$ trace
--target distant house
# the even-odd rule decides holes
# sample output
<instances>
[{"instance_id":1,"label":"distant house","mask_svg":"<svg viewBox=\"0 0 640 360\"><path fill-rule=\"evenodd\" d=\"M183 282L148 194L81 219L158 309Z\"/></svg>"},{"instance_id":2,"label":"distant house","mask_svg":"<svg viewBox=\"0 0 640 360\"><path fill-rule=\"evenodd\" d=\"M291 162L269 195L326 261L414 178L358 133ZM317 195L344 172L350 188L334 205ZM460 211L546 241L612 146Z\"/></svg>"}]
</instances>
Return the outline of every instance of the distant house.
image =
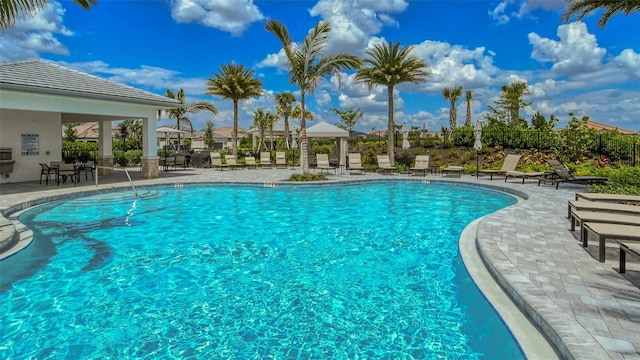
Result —
<instances>
[{"instance_id":1,"label":"distant house","mask_svg":"<svg viewBox=\"0 0 640 360\"><path fill-rule=\"evenodd\" d=\"M214 130L214 139L213 149L221 150L222 149L232 149L232 135L233 127L222 127ZM191 137L191 148L195 150L200 150L208 148L204 142L204 131L195 131ZM238 127L238 137L237 142L239 146L241 138L246 136L247 130Z\"/></svg>"},{"instance_id":2,"label":"distant house","mask_svg":"<svg viewBox=\"0 0 640 360\"><path fill-rule=\"evenodd\" d=\"M619 134L624 135L639 135L639 133L638 132L630 131L632 130L623 129L613 126L589 120L587 123L587 127L595 129L601 131L606 131L617 130Z\"/></svg>"}]
</instances>

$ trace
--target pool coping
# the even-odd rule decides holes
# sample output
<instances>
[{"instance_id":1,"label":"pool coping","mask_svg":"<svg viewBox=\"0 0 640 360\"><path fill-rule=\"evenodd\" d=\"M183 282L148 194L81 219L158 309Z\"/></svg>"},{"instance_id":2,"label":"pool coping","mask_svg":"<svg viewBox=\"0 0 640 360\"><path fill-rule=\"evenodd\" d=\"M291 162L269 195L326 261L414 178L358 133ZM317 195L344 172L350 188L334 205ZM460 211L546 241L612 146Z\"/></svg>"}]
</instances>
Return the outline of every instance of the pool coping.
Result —
<instances>
[{"instance_id":1,"label":"pool coping","mask_svg":"<svg viewBox=\"0 0 640 360\"><path fill-rule=\"evenodd\" d=\"M633 354L633 343L621 339L615 345L621 345L622 351L618 351L614 346L605 350L603 343L607 344L607 339L592 329L587 329L579 323L575 316L556 304L559 299L553 299L532 282L529 274L522 272L510 256L510 252L505 250L505 234L509 234L516 238L521 237L517 220L513 220L514 213L530 212L533 204L553 198L556 202L558 211L550 211L548 205L544 210L543 218L556 217L565 211L566 200L572 198L577 188L552 190L546 198L538 194L549 189L532 187L545 190L533 191L531 186L509 183L502 185L494 185L488 181L466 176L460 179L440 179L439 177L427 176L420 181L427 182L460 183L469 186L478 186L512 194L529 200L524 201L481 218L478 222L476 230L476 245L481 259L493 277L519 308L537 327L554 346L560 357L570 359L592 359L621 358L625 355L638 356L637 350ZM12 206L2 208L2 215L38 204L69 196L84 196L93 191L102 192L109 189L114 190L129 186L127 184L111 184L85 191L76 189L70 193L47 195L21 201L14 201ZM379 176L368 174L367 178L347 176L339 176L333 181L312 184L325 185L340 183L352 183L394 179L418 181L414 176ZM183 183L199 183L253 185L282 185L307 186L308 184L288 182L276 179L272 181L213 181L206 179L202 181L184 181ZM149 185L168 185L177 184L174 179L151 182ZM572 236L563 224L562 228L564 241ZM573 252L585 257L585 251L579 246ZM631 354L627 344L631 344ZM640 327L635 321L634 327ZM638 288L630 287L637 292Z\"/></svg>"}]
</instances>

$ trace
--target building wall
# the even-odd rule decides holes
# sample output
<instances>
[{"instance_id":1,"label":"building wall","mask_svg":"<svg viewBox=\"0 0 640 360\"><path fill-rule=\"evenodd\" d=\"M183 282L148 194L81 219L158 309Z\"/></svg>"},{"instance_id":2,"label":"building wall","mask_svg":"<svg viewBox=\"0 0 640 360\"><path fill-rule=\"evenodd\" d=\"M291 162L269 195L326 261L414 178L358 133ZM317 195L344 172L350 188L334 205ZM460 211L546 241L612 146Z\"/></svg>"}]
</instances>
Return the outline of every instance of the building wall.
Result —
<instances>
[{"instance_id":1,"label":"building wall","mask_svg":"<svg viewBox=\"0 0 640 360\"><path fill-rule=\"evenodd\" d=\"M4 109L0 109L0 148L12 148L12 159L15 160L12 173L7 177L0 177L0 184L5 183L39 180L40 175L40 162L47 163L61 160L62 144L61 138L55 135L60 133L61 113ZM38 155L21 155L22 134L38 134Z\"/></svg>"}]
</instances>

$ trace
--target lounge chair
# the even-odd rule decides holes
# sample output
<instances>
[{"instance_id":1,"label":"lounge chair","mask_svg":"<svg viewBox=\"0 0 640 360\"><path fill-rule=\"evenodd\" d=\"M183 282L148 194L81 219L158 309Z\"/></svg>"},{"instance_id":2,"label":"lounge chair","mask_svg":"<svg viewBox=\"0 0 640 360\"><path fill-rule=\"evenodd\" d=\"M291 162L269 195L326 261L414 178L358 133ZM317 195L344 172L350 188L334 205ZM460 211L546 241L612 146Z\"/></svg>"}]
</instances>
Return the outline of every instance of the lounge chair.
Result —
<instances>
[{"instance_id":1,"label":"lounge chair","mask_svg":"<svg viewBox=\"0 0 640 360\"><path fill-rule=\"evenodd\" d=\"M517 165L521 157L521 155L512 154L508 154L505 158L503 163L501 169L497 170L488 169L484 170L478 170L478 174L482 175L482 174L490 176L491 181L494 175L504 176L509 171L515 171Z\"/></svg>"},{"instance_id":2,"label":"lounge chair","mask_svg":"<svg viewBox=\"0 0 640 360\"><path fill-rule=\"evenodd\" d=\"M547 162L550 166L553 173L553 175L548 177L539 179L538 186L543 182L549 182L556 185L556 189L558 189L560 183L575 183L588 184L601 183L605 182L609 179L605 177L591 176L575 176L570 172L566 166L557 160L552 159L548 159Z\"/></svg>"},{"instance_id":3,"label":"lounge chair","mask_svg":"<svg viewBox=\"0 0 640 360\"><path fill-rule=\"evenodd\" d=\"M620 248L619 263L619 267L620 273L625 273L626 269L626 255L627 253L639 259L640 259L640 243L636 243L623 241L618 241Z\"/></svg>"},{"instance_id":4,"label":"lounge chair","mask_svg":"<svg viewBox=\"0 0 640 360\"><path fill-rule=\"evenodd\" d=\"M359 153L349 153L348 156L348 162L350 175L353 171L361 171L359 172L364 175L365 169L362 164L361 158L361 154Z\"/></svg>"},{"instance_id":5,"label":"lounge chair","mask_svg":"<svg viewBox=\"0 0 640 360\"><path fill-rule=\"evenodd\" d=\"M228 166L227 165L222 163L221 157L220 153L216 152L212 152L211 154L210 152L211 167L213 168L217 168L221 170L224 168L228 168Z\"/></svg>"},{"instance_id":6,"label":"lounge chair","mask_svg":"<svg viewBox=\"0 0 640 360\"><path fill-rule=\"evenodd\" d=\"M549 172L529 172L511 171L507 171L505 175L505 181L506 183L509 178L518 178L522 179L522 184L524 184L526 179L527 180L532 179L536 180L540 180L540 179L553 173Z\"/></svg>"},{"instance_id":7,"label":"lounge chair","mask_svg":"<svg viewBox=\"0 0 640 360\"><path fill-rule=\"evenodd\" d=\"M391 166L390 159L387 155L377 155L378 168L384 173L398 172L398 170L395 166Z\"/></svg>"},{"instance_id":8,"label":"lounge chair","mask_svg":"<svg viewBox=\"0 0 640 360\"><path fill-rule=\"evenodd\" d=\"M410 168L410 169L413 173L414 174L420 171L424 172L423 173L423 176L426 176L426 172L429 171L429 167L430 157L429 155L417 155L415 159L415 162L414 167Z\"/></svg>"},{"instance_id":9,"label":"lounge chair","mask_svg":"<svg viewBox=\"0 0 640 360\"><path fill-rule=\"evenodd\" d=\"M640 216L636 215L627 215L614 213L591 211L572 211L570 219L570 230L575 232L576 223L580 221L580 241L585 241L582 237L584 233L584 223L604 223L640 226Z\"/></svg>"},{"instance_id":10,"label":"lounge chair","mask_svg":"<svg viewBox=\"0 0 640 360\"><path fill-rule=\"evenodd\" d=\"M442 176L443 178L445 175L446 174L457 174L458 178L460 178L463 172L463 168L460 166L449 166L441 170Z\"/></svg>"},{"instance_id":11,"label":"lounge chair","mask_svg":"<svg viewBox=\"0 0 640 360\"><path fill-rule=\"evenodd\" d=\"M256 169L258 165L256 162L255 157L251 156L247 156L246 158L245 156L245 164L247 167L248 168L252 168Z\"/></svg>"},{"instance_id":12,"label":"lounge chair","mask_svg":"<svg viewBox=\"0 0 640 360\"><path fill-rule=\"evenodd\" d=\"M570 200L568 202L568 206L567 217L570 218L572 211L595 211L604 212L615 213L623 215L633 215L640 216L640 206L632 205L620 204L601 202L580 201Z\"/></svg>"},{"instance_id":13,"label":"lounge chair","mask_svg":"<svg viewBox=\"0 0 640 360\"><path fill-rule=\"evenodd\" d=\"M285 152L276 152L276 168L287 168L288 164L287 165L286 154Z\"/></svg>"},{"instance_id":14,"label":"lounge chair","mask_svg":"<svg viewBox=\"0 0 640 360\"><path fill-rule=\"evenodd\" d=\"M271 153L269 152L260 152L260 165L262 168L267 167L271 167L273 166L271 162Z\"/></svg>"},{"instance_id":15,"label":"lounge chair","mask_svg":"<svg viewBox=\"0 0 640 360\"><path fill-rule=\"evenodd\" d=\"M575 200L583 199L589 201L605 202L618 203L631 203L640 204L640 196L636 195L613 194L603 193L577 192L575 195Z\"/></svg>"},{"instance_id":16,"label":"lounge chair","mask_svg":"<svg viewBox=\"0 0 640 360\"><path fill-rule=\"evenodd\" d=\"M330 170L334 170L334 174L336 171L336 167L330 165L329 156L328 154L316 154L317 164L317 169L321 169L321 174L325 169L328 173Z\"/></svg>"},{"instance_id":17,"label":"lounge chair","mask_svg":"<svg viewBox=\"0 0 640 360\"><path fill-rule=\"evenodd\" d=\"M225 158L226 164L229 168L233 170L235 169L244 168L244 164L241 164L237 163L235 156L231 155L225 155Z\"/></svg>"},{"instance_id":18,"label":"lounge chair","mask_svg":"<svg viewBox=\"0 0 640 360\"><path fill-rule=\"evenodd\" d=\"M583 247L588 247L588 233L592 233L597 237L599 246L599 253L598 260L601 262L605 262L605 243L607 239L640 241L640 226L626 225L602 223L584 223L583 228Z\"/></svg>"}]
</instances>

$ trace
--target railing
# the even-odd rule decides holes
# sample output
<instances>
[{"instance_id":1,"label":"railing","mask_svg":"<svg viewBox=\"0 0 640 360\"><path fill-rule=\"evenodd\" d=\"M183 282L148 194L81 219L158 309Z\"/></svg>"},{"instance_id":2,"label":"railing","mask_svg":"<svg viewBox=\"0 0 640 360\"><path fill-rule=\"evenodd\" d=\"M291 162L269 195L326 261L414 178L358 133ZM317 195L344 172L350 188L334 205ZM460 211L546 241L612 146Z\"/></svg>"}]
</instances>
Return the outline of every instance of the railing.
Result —
<instances>
[{"instance_id":1,"label":"railing","mask_svg":"<svg viewBox=\"0 0 640 360\"><path fill-rule=\"evenodd\" d=\"M100 169L109 169L113 170L117 169L113 167L101 166L96 166L95 179L95 183L96 187L99 185L98 176L99 171L96 170ZM126 168L121 168L119 169L123 169L130 183L136 197L137 199L138 195L138 194L134 184Z\"/></svg>"}]
</instances>

